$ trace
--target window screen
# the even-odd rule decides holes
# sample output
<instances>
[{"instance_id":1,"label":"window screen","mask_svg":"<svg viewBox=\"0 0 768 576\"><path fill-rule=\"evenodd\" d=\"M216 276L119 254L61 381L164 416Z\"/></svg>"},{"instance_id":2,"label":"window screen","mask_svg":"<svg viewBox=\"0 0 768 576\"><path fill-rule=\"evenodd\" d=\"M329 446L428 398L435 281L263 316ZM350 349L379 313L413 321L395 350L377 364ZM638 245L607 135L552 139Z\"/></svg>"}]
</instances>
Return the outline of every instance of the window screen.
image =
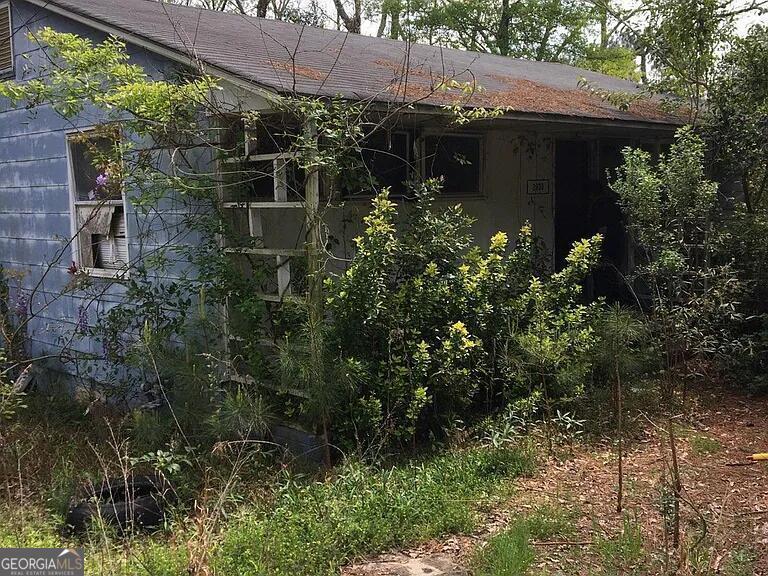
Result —
<instances>
[{"instance_id":1,"label":"window screen","mask_svg":"<svg viewBox=\"0 0 768 576\"><path fill-rule=\"evenodd\" d=\"M442 193L446 195L479 195L481 191L481 140L480 136L460 135L445 135L441 136L426 136L425 141L425 172L428 177L444 177L444 182Z\"/></svg>"},{"instance_id":2,"label":"window screen","mask_svg":"<svg viewBox=\"0 0 768 576\"><path fill-rule=\"evenodd\" d=\"M109 230L107 234L95 234L91 235L91 240L93 244L92 248L94 256L94 268L117 269L127 265L128 261L126 232L125 217L125 213L122 207L115 207L110 220L109 226Z\"/></svg>"},{"instance_id":3,"label":"window screen","mask_svg":"<svg viewBox=\"0 0 768 576\"><path fill-rule=\"evenodd\" d=\"M10 4L0 2L0 74L9 72L13 70L12 35Z\"/></svg>"}]
</instances>

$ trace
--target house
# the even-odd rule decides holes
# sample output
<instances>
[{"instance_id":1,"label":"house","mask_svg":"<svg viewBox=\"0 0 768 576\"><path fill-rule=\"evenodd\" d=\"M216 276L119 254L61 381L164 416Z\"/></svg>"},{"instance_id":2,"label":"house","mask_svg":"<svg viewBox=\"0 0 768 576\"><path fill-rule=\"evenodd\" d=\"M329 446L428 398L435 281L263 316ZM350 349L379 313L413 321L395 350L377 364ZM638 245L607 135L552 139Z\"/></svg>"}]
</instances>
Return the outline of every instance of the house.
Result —
<instances>
[{"instance_id":1,"label":"house","mask_svg":"<svg viewBox=\"0 0 768 576\"><path fill-rule=\"evenodd\" d=\"M397 111L396 119L381 136L372 136L369 163L379 185L390 185L396 195L405 179L427 174L446 178L441 202L460 202L475 219L476 238L483 244L499 229L513 236L527 220L548 247L555 263L561 262L572 242L601 230L607 232L606 251L619 270L629 265L616 207L607 190L605 171L618 165L622 146L633 145L656 151L670 140L681 119L665 111L657 98L634 101L625 109L613 105L597 91L580 88L581 79L603 91L637 94L640 88L634 83L561 64L528 61L357 35L144 0L0 0L0 79L28 80L46 66L46 52L28 37L45 26L101 41L111 35L125 40L132 58L155 78L165 78L185 69L200 69L219 79L233 114L240 110L269 111L282 94L298 94L356 101L386 112ZM99 122L98 111L87 109L75 119L64 119L49 107L16 107L0 100L0 259L20 314L31 317L26 327L28 355L50 358L50 366L71 373L68 348L100 355L101 343L88 337L72 338L76 325L91 322L125 295L119 278L127 263L141 259L151 245L137 237L146 220L120 190L94 213L94 200L89 195L100 176L88 160L88 147L89 128ZM263 238L262 247L250 252L275 261L278 276L264 294L265 300L280 300L291 291L290 259L304 249L303 218L287 190L284 158L258 149L248 161L268 163L267 198L222 197L223 207L238 212L246 233ZM350 193L329 210L326 225L338 241L339 263L351 254L351 242L371 201ZM443 88L448 85L471 86L471 95L459 101L462 108L497 108L504 113L459 127L448 126L446 107L457 103L456 93ZM72 263L104 285L98 297L84 305L82 295L68 289ZM168 219L175 216L173 207L167 207ZM195 242L190 236L178 242Z\"/></svg>"}]
</instances>

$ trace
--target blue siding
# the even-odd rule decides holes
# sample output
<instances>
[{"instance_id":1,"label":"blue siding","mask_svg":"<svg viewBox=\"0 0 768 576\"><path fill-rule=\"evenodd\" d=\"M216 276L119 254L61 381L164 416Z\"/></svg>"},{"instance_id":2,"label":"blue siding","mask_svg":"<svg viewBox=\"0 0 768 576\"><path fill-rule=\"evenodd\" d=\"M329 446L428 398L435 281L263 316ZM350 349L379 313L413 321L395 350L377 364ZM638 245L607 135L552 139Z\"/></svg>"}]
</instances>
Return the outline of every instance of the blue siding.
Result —
<instances>
[{"instance_id":1,"label":"blue siding","mask_svg":"<svg viewBox=\"0 0 768 576\"><path fill-rule=\"evenodd\" d=\"M79 314L84 313L90 323L120 300L125 288L113 283L96 303L71 290L62 296L71 281L67 268L74 257L69 241L72 227L71 222L66 138L69 131L90 127L99 121L99 112L91 108L75 119L64 119L47 105L29 110L0 99L0 264L17 279L11 281L12 289L27 295L34 289L30 306L36 314L28 329L29 353L34 356L57 354L65 347L78 351L100 353L102 344L89 338L73 337ZM13 23L16 28L14 43L17 80L29 79L46 59L37 45L27 40L26 33L44 26L89 37L96 41L104 40L101 33L35 6L16 0L12 6ZM137 217L131 207L127 207L129 241L130 258L136 258L140 247L149 250L173 237L177 243L196 242L196 235L185 232L179 223L184 214L172 213L180 209L170 201L161 216ZM133 59L156 78L176 68L175 64L138 48L129 47ZM143 232L158 232L140 242L134 237L139 229ZM57 368L72 372L75 368L70 364L57 364ZM183 274L183 265L172 266L176 274ZM28 28L17 29L21 23L27 23Z\"/></svg>"}]
</instances>

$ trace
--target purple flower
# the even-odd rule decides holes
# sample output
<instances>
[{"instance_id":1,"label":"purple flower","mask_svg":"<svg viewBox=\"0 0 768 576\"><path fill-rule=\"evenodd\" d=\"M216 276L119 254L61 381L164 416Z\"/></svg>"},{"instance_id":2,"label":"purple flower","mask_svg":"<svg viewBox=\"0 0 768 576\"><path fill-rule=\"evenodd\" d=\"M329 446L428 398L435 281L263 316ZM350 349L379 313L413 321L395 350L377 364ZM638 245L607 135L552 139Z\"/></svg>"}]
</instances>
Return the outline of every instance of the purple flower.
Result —
<instances>
[{"instance_id":1,"label":"purple flower","mask_svg":"<svg viewBox=\"0 0 768 576\"><path fill-rule=\"evenodd\" d=\"M101 188L106 186L107 184L108 186L109 179L109 175L106 171L105 173L99 174L96 178L96 184L97 188Z\"/></svg>"},{"instance_id":2,"label":"purple flower","mask_svg":"<svg viewBox=\"0 0 768 576\"><path fill-rule=\"evenodd\" d=\"M95 188L89 192L89 199L92 200L96 199L102 190L109 185L109 173L106 171L97 176L95 180Z\"/></svg>"},{"instance_id":3,"label":"purple flower","mask_svg":"<svg viewBox=\"0 0 768 576\"><path fill-rule=\"evenodd\" d=\"M87 309L81 304L78 309L78 318L76 327L76 331L83 334L87 333L89 326L88 322Z\"/></svg>"},{"instance_id":4,"label":"purple flower","mask_svg":"<svg viewBox=\"0 0 768 576\"><path fill-rule=\"evenodd\" d=\"M27 310L29 302L27 296L21 292L17 297L14 308L16 315L22 320L26 319L27 315Z\"/></svg>"}]
</instances>

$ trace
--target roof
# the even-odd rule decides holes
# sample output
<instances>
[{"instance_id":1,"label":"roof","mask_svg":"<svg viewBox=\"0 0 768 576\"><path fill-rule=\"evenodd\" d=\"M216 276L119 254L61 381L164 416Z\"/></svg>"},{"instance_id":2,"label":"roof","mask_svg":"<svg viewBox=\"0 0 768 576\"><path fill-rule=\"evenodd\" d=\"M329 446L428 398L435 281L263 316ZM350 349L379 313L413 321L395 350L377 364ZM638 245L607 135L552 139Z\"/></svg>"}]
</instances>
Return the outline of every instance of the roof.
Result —
<instances>
[{"instance_id":1,"label":"roof","mask_svg":"<svg viewBox=\"0 0 768 576\"><path fill-rule=\"evenodd\" d=\"M446 79L475 83L481 87L465 104L471 106L505 106L512 112L549 116L660 124L681 124L679 117L661 110L658 99L636 101L625 112L578 86L581 77L604 90L636 93L641 88L635 83L564 64L524 60L353 34L279 21L168 4L152 0L27 0L90 23L102 23L117 34L140 39L149 45L199 60L216 70L276 92L387 102L414 102L432 106L458 103L461 98L460 90L440 90Z\"/></svg>"}]
</instances>

